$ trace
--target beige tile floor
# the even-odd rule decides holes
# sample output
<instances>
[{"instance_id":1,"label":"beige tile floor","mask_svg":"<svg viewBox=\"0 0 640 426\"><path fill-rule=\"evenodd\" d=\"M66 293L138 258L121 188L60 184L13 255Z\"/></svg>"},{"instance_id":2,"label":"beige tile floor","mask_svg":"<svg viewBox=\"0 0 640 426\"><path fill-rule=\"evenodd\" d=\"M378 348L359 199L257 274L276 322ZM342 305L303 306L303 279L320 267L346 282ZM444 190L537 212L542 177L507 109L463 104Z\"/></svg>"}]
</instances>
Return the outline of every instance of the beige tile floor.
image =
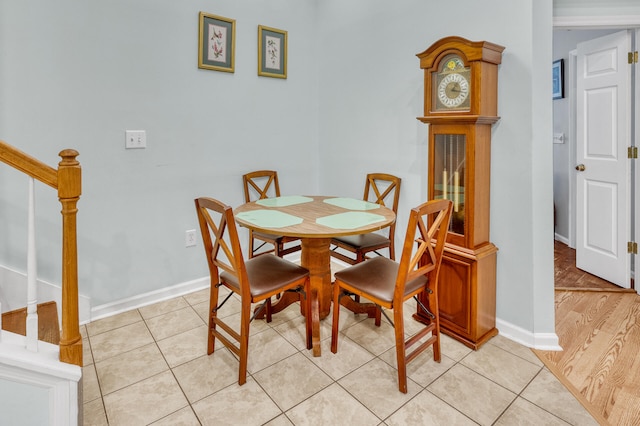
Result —
<instances>
[{"instance_id":1,"label":"beige tile floor","mask_svg":"<svg viewBox=\"0 0 640 426\"><path fill-rule=\"evenodd\" d=\"M84 425L372 425L567 425L597 424L588 413L528 349L499 335L475 352L444 335L442 339L442 363L434 363L430 349L408 365L408 394L397 391L393 328L387 323L375 328L371 319L345 311L341 314L339 351L333 355L329 348L331 317L326 318L321 326L322 356L315 359L305 347L303 318L296 303L274 317L271 324L256 319L251 326L247 384L237 385L238 360L220 344L211 356L206 355L208 291L204 290L86 324L82 328L84 343ZM221 311L221 316L229 316L238 323L239 299L231 299ZM407 318L407 332L411 333L412 320ZM407 307L408 316L415 311L415 307Z\"/></svg>"}]
</instances>

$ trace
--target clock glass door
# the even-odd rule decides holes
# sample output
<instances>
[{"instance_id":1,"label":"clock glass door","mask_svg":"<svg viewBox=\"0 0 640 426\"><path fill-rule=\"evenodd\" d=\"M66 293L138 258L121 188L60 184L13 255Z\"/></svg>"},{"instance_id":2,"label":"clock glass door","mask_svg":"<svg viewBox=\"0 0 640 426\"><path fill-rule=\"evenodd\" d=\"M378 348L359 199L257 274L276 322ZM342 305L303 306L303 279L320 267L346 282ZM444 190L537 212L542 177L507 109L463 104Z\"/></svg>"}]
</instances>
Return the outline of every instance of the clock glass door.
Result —
<instances>
[{"instance_id":1,"label":"clock glass door","mask_svg":"<svg viewBox=\"0 0 640 426\"><path fill-rule=\"evenodd\" d=\"M462 134L435 134L434 148L435 148L433 176L434 180L434 199L447 199L453 201L453 211L449 231L457 234L464 235L465 219L465 171L466 135Z\"/></svg>"}]
</instances>

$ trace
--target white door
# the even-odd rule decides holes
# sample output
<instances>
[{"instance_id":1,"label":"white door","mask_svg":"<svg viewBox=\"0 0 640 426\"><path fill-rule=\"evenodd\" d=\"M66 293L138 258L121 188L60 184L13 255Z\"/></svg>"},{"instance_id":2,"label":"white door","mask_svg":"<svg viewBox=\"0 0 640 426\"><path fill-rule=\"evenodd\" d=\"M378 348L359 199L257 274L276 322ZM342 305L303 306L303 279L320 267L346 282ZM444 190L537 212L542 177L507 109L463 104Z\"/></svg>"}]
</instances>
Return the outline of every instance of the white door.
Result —
<instances>
[{"instance_id":1,"label":"white door","mask_svg":"<svg viewBox=\"0 0 640 426\"><path fill-rule=\"evenodd\" d=\"M631 113L631 68L626 57L631 49L630 32L622 31L593 40L578 44L577 65L577 103L576 204L576 267L625 288L630 288L630 256L627 252L627 243L630 239L630 162L627 157L627 149L630 145Z\"/></svg>"}]
</instances>

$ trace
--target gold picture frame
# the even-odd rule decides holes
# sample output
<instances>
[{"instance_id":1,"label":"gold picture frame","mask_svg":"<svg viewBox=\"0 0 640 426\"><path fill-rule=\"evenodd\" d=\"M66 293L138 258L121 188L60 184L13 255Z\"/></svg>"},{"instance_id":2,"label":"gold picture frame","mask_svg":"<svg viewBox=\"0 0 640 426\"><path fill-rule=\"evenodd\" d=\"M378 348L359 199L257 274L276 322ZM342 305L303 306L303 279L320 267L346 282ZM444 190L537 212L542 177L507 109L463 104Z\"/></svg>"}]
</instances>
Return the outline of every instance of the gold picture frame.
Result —
<instances>
[{"instance_id":1,"label":"gold picture frame","mask_svg":"<svg viewBox=\"0 0 640 426\"><path fill-rule=\"evenodd\" d=\"M258 76L287 79L287 41L288 35L287 31L282 30L261 25L258 25Z\"/></svg>"},{"instance_id":2,"label":"gold picture frame","mask_svg":"<svg viewBox=\"0 0 640 426\"><path fill-rule=\"evenodd\" d=\"M233 73L235 65L235 20L203 12L199 12L199 29L198 52L198 68Z\"/></svg>"}]
</instances>

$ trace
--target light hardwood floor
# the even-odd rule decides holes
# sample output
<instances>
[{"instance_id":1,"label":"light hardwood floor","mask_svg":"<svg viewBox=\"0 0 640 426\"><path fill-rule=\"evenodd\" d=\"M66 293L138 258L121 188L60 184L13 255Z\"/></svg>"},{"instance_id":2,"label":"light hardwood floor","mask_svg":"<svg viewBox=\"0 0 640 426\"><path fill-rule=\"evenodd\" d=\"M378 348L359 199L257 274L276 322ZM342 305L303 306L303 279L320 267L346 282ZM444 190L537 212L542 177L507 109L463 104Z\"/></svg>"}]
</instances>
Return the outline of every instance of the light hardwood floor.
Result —
<instances>
[{"instance_id":1,"label":"light hardwood floor","mask_svg":"<svg viewBox=\"0 0 640 426\"><path fill-rule=\"evenodd\" d=\"M559 352L534 351L546 365L574 394L600 423L615 425L640 425L640 357L637 356L640 351L640 296L635 293L619 291L590 291L560 290L556 287L555 301L556 311L556 329L563 351Z\"/></svg>"}]
</instances>

